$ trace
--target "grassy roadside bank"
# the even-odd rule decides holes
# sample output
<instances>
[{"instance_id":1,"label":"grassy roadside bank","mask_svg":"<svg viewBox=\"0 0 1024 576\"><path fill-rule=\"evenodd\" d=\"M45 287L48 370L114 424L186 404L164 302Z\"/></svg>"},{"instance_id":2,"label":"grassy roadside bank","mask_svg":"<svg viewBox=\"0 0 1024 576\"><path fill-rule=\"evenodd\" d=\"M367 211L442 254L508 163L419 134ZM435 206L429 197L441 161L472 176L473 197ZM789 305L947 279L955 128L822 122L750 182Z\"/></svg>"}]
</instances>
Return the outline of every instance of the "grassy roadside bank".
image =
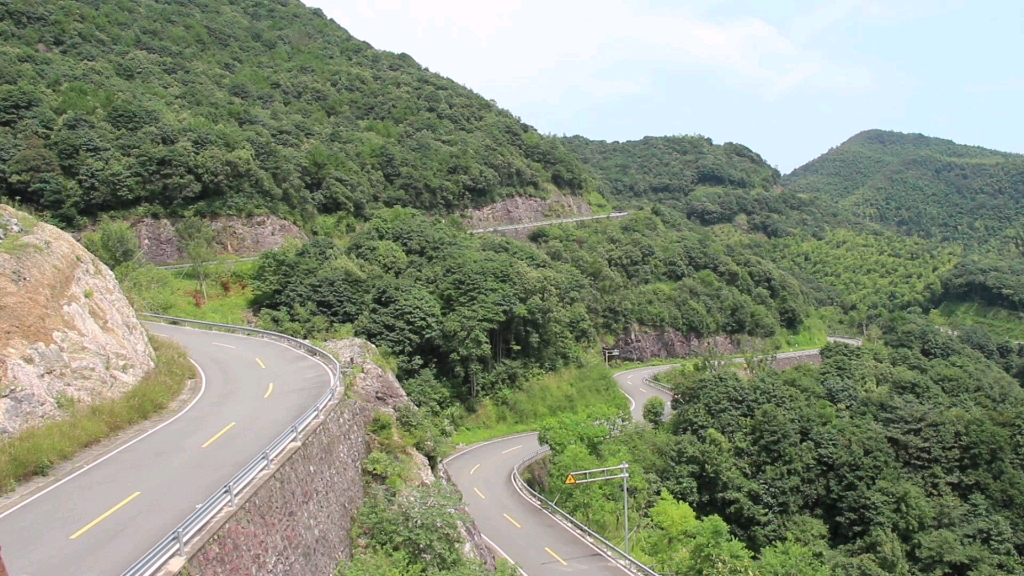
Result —
<instances>
[{"instance_id":1,"label":"grassy roadside bank","mask_svg":"<svg viewBox=\"0 0 1024 576\"><path fill-rule=\"evenodd\" d=\"M628 410L628 400L619 390L613 378L615 373L636 368L676 364L693 366L699 359L655 359L644 362L619 362L607 367L596 350L581 367L565 369L545 375L501 399L485 399L476 411L460 422L452 441L455 445L466 445L513 434L537 430L540 423L551 417L576 412L588 407L601 405ZM818 348L826 343L827 324L820 318L812 318L807 321L799 332L780 335L767 344L779 353ZM723 356L724 360L743 355Z\"/></svg>"},{"instance_id":2,"label":"grassy roadside bank","mask_svg":"<svg viewBox=\"0 0 1024 576\"><path fill-rule=\"evenodd\" d=\"M162 411L182 392L187 381L197 375L184 349L177 343L150 336L150 342L156 354L156 366L133 388L120 398L80 407L70 407L65 418L25 430L13 437L0 441L0 493L10 492L22 481L35 476L45 476L55 466L75 456L78 452Z\"/></svg>"},{"instance_id":3,"label":"grassy roadside bank","mask_svg":"<svg viewBox=\"0 0 1024 576\"><path fill-rule=\"evenodd\" d=\"M256 265L255 261L243 262L229 262L211 265L206 290L207 300L203 300L194 273L190 270L167 270L146 266L129 271L120 280L120 284L136 310L205 321L236 325L246 325L245 313L252 305L251 277Z\"/></svg>"},{"instance_id":4,"label":"grassy roadside bank","mask_svg":"<svg viewBox=\"0 0 1024 576\"><path fill-rule=\"evenodd\" d=\"M500 400L486 399L477 411L465 419L452 439L453 444L470 444L515 433L537 430L539 423L550 417L579 411L589 406L604 405L628 410L628 401L618 388L612 376L615 370L608 369L595 357L588 359L583 367L565 369L546 375L529 383L521 389Z\"/></svg>"}]
</instances>

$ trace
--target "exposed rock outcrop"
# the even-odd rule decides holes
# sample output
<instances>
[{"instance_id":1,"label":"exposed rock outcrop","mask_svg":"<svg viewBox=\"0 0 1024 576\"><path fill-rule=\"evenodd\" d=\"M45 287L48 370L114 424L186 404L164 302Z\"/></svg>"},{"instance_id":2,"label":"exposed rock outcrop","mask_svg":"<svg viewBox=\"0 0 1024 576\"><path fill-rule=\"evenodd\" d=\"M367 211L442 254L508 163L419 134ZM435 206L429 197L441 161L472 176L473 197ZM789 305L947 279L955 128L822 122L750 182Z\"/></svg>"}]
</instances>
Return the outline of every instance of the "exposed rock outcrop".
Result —
<instances>
[{"instance_id":1,"label":"exposed rock outcrop","mask_svg":"<svg viewBox=\"0 0 1024 576\"><path fill-rule=\"evenodd\" d=\"M710 348L716 349L719 353L729 355L743 352L740 340L730 336L721 336L702 338L692 335L685 335L673 329L652 331L635 328L617 338L615 346L620 352L619 359L627 361L644 361L657 358L686 358L696 356ZM753 344L757 344L754 340L748 339Z\"/></svg>"},{"instance_id":2,"label":"exposed rock outcrop","mask_svg":"<svg viewBox=\"0 0 1024 576\"><path fill-rule=\"evenodd\" d=\"M50 225L32 222L32 218L0 204L0 219L5 237L0 242L0 435L7 435L47 419L60 417L62 406L69 402L86 403L119 396L135 385L153 366L154 354L144 330L110 270L67 234Z\"/></svg>"},{"instance_id":3,"label":"exposed rock outcrop","mask_svg":"<svg viewBox=\"0 0 1024 576\"><path fill-rule=\"evenodd\" d=\"M290 237L303 241L308 239L301 229L290 222L274 216L237 217L228 216L210 220L209 224L216 234L215 241L222 253L235 255L240 257L255 256L265 251L278 248ZM178 244L178 240L174 229L175 223L165 219L144 219L132 224L139 238L142 252L146 260L155 264L165 264L183 261L185 257Z\"/></svg>"},{"instance_id":4,"label":"exposed rock outcrop","mask_svg":"<svg viewBox=\"0 0 1024 576\"><path fill-rule=\"evenodd\" d=\"M506 225L530 223L555 218L592 215L593 210L582 198L570 196L554 191L549 199L525 197L515 197L478 209L468 211L465 220L467 227L471 229L487 228ZM522 229L504 232L520 239L527 237L531 229Z\"/></svg>"},{"instance_id":5,"label":"exposed rock outcrop","mask_svg":"<svg viewBox=\"0 0 1024 576\"><path fill-rule=\"evenodd\" d=\"M343 366L359 367L359 369L349 390L359 398L377 408L393 414L397 406L411 403L394 374L381 368L373 361L378 352L376 347L370 342L357 338L348 338L343 340L334 340L324 343L323 348L334 355Z\"/></svg>"}]
</instances>

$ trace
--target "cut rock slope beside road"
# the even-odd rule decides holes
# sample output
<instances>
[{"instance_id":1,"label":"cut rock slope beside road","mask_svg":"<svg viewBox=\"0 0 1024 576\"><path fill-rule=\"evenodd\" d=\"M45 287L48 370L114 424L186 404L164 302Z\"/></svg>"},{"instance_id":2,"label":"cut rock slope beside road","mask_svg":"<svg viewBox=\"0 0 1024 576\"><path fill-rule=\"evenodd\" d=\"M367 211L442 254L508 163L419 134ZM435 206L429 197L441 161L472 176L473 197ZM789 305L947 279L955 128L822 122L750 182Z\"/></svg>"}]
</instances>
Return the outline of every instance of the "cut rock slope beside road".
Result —
<instances>
[{"instance_id":1,"label":"cut rock slope beside road","mask_svg":"<svg viewBox=\"0 0 1024 576\"><path fill-rule=\"evenodd\" d=\"M11 434L48 419L58 418L67 406L117 397L129 390L154 366L154 354L144 330L111 271L69 235L50 225L34 222L32 217L0 204L0 224L5 236L0 242L0 436Z\"/></svg>"}]
</instances>

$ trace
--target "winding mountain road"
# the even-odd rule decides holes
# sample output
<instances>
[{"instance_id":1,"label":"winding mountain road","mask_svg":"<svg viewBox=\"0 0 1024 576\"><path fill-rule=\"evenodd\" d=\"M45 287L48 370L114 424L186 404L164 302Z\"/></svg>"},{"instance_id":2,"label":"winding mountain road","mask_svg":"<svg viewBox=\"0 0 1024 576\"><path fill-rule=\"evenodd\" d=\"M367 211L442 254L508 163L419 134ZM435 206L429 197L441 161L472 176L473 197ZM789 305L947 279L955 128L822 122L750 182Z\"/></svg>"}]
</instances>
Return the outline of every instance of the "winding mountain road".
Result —
<instances>
[{"instance_id":1,"label":"winding mountain road","mask_svg":"<svg viewBox=\"0 0 1024 576\"><path fill-rule=\"evenodd\" d=\"M474 445L450 458L445 465L462 494L469 512L488 541L503 555L517 565L522 573L528 576L562 575L571 573L601 576L621 576L627 572L533 503L518 491L511 478L514 467L524 458L540 448L535 432ZM615 380L625 395L629 398L634 419L640 419L643 403L652 396L660 396L669 402L670 394L644 384L643 379L673 366L657 366L624 371L615 375Z\"/></svg>"},{"instance_id":2,"label":"winding mountain road","mask_svg":"<svg viewBox=\"0 0 1024 576\"><path fill-rule=\"evenodd\" d=\"M202 391L186 409L144 435L131 440L61 480L8 504L0 513L0 544L10 576L118 575L134 563L318 401L331 384L330 374L323 364L287 346L266 340L158 324L147 324L151 332L172 338L182 343L203 374Z\"/></svg>"},{"instance_id":3,"label":"winding mountain road","mask_svg":"<svg viewBox=\"0 0 1024 576\"><path fill-rule=\"evenodd\" d=\"M490 544L528 576L543 576L573 573L603 576L621 576L625 570L540 508L519 491L511 479L515 466L527 456L540 449L536 432L499 439L471 446L448 459L446 466L454 482L461 492L469 512ZM657 395L670 404L671 394L648 383L644 380L678 365L664 365L627 370L614 375L617 384L629 400L633 420L641 421L644 402ZM820 354L818 349L775 354L775 360L789 360ZM830 336L826 340L857 346L863 345L860 339ZM734 359L730 362L742 362L744 359Z\"/></svg>"}]
</instances>

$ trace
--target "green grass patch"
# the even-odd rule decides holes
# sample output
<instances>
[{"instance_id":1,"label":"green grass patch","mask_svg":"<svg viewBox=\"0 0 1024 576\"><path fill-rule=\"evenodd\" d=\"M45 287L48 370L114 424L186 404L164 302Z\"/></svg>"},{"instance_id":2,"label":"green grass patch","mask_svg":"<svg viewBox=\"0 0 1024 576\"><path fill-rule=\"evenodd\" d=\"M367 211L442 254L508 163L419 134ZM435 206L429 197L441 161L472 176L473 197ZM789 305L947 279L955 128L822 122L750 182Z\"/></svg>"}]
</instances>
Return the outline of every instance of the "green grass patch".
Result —
<instances>
[{"instance_id":1,"label":"green grass patch","mask_svg":"<svg viewBox=\"0 0 1024 576\"><path fill-rule=\"evenodd\" d=\"M499 399L488 399L482 402L476 411L459 423L460 427L452 439L454 444L469 444L515 433L536 430L538 425L547 418L577 411L591 406L602 405L628 410L628 400L620 391L612 377L613 371L605 368L599 359L593 358L584 367L564 369L533 380L522 388Z\"/></svg>"},{"instance_id":2,"label":"green grass patch","mask_svg":"<svg viewBox=\"0 0 1024 576\"><path fill-rule=\"evenodd\" d=\"M187 381L197 375L183 347L173 342L150 336L150 341L156 353L156 365L139 383L120 398L83 406L66 405L62 407L68 414L65 418L30 428L0 442L0 491L7 492L13 490L19 482L34 476L47 475L54 466L73 457L82 450L154 415L165 409L182 391Z\"/></svg>"},{"instance_id":3,"label":"green grass patch","mask_svg":"<svg viewBox=\"0 0 1024 576\"><path fill-rule=\"evenodd\" d=\"M976 303L947 303L929 313L931 320L937 324L953 330L968 326L977 326L986 330L995 338L1016 341L1024 341L1024 313L1009 310L1004 308L988 306Z\"/></svg>"},{"instance_id":4,"label":"green grass patch","mask_svg":"<svg viewBox=\"0 0 1024 576\"><path fill-rule=\"evenodd\" d=\"M122 287L134 306L139 311L234 325L246 325L245 313L252 305L251 277L255 269L255 262L236 262L211 266L204 299L191 270L165 270L149 266L126 271L118 268Z\"/></svg>"},{"instance_id":5,"label":"green grass patch","mask_svg":"<svg viewBox=\"0 0 1024 576\"><path fill-rule=\"evenodd\" d=\"M819 312L815 312L811 317L806 319L800 326L798 332L785 332L772 339L769 344L779 352L787 352L819 348L827 343L827 337L829 333L829 320Z\"/></svg>"},{"instance_id":6,"label":"green grass patch","mask_svg":"<svg viewBox=\"0 0 1024 576\"><path fill-rule=\"evenodd\" d=\"M11 255L17 255L29 250L33 250L42 251L43 249L38 245L21 241L23 237L31 233L37 221L34 217L22 212L15 211L14 217L24 231L16 234L10 232L0 243L0 253L5 253Z\"/></svg>"},{"instance_id":7,"label":"green grass patch","mask_svg":"<svg viewBox=\"0 0 1024 576\"><path fill-rule=\"evenodd\" d=\"M591 186L586 188L583 193L583 198L591 208L595 216L596 215L604 215L612 213L612 208L608 201L593 187Z\"/></svg>"}]
</instances>

